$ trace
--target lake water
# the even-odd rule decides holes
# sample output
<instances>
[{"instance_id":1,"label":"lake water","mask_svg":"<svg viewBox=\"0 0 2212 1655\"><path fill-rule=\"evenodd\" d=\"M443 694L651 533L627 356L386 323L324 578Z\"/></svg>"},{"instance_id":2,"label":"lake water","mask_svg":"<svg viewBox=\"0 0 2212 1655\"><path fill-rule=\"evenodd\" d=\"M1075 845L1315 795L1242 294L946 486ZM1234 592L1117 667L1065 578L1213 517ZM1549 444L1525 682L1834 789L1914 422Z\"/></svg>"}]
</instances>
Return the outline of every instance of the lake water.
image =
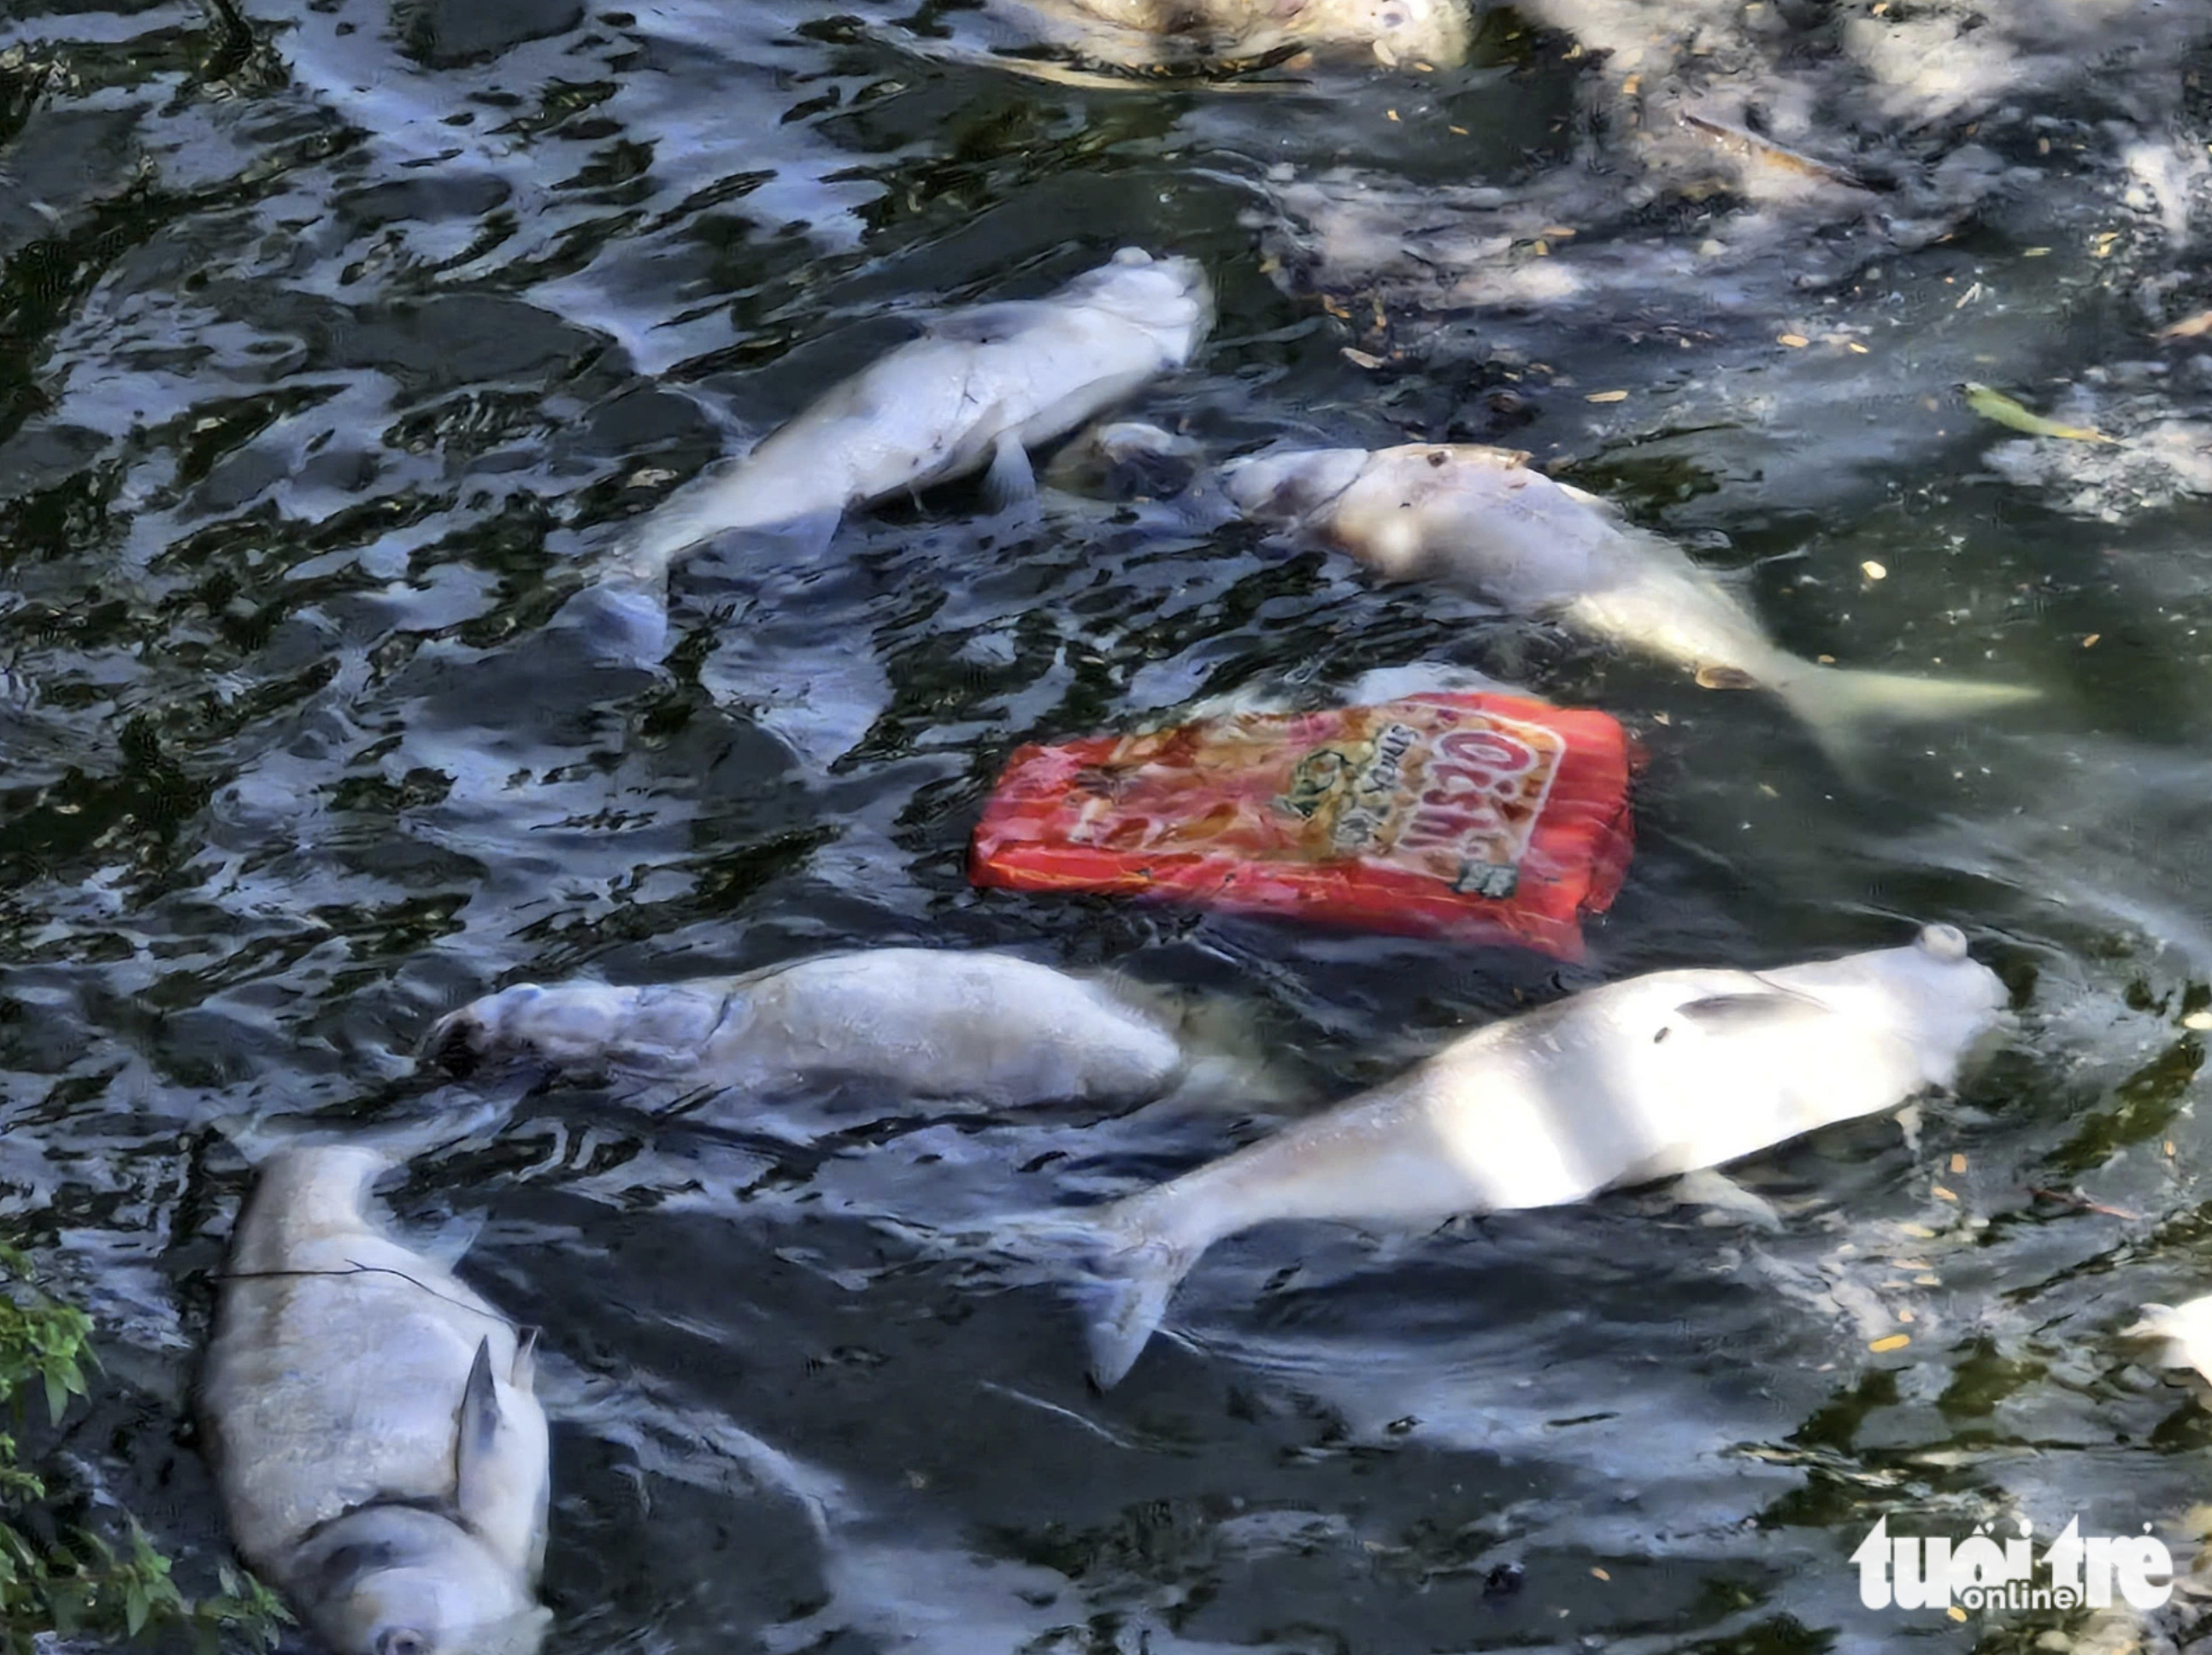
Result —
<instances>
[{"instance_id":1,"label":"lake water","mask_svg":"<svg viewBox=\"0 0 2212 1655\"><path fill-rule=\"evenodd\" d=\"M1249 1102L1160 1123L879 1102L827 1123L655 1115L672 1099L555 1088L412 1169L392 1203L411 1223L479 1232L465 1272L544 1339L556 1486L547 1584L561 1650L1102 1652L2026 1648L2057 1622L1867 1610L1848 1556L1876 1518L1955 1537L1997 1520L2168 1537L2212 1482L2212 1418L2118 1336L2141 1304L2212 1291L2212 1138L2192 1110L2212 964L2212 511L2192 492L2212 356L2153 332L2212 302L2200 231L2212 18L2175 4L2148 60L2118 31L1948 102L1863 100L1823 152L1882 186L1877 210L1714 190L1596 115L1637 72L1728 92L1737 59L1630 63L1492 17L1468 66L1292 65L1238 85L1010 73L980 13L777 1L13 2L0 15L0 1214L100 1323L104 1394L63 1446L81 1487L131 1508L202 1582L225 1547L187 1404L225 1238L250 1177L219 1118L303 1112L366 1122L471 1104L414 1077L414 1047L435 1015L505 983L588 972L629 983L746 969L836 946L991 945L1228 999L1315 1098L1342 1096L1480 1020L1579 985L1678 964L1764 964L1905 940L1917 920L1955 922L2023 997L2020 1041L1964 1098L1820 1134L1745 1171L1790 1217L1775 1235L1716 1227L1645 1194L1396 1238L1318 1226L1255 1231L1211 1252L1126 1384L1088 1390L1075 1313L1046 1274L927 1241L927 1232L1135 1187L1263 1129ZM850 520L828 550L730 545L678 573L676 648L660 673L599 663L556 611L619 523L950 305L1042 292L1126 243L1202 259L1221 312L1200 362L1134 405L1224 455L1285 441L1495 441L1522 447L1735 576L1784 643L1851 665L2036 683L2035 709L1902 734L1847 782L1768 697L1701 691L1681 674L1160 502L1055 498L1012 520L961 484ZM1647 745L1635 866L1583 964L967 885L966 836L1012 747L1419 660L1473 667L1623 716ZM2132 439L2125 458L1978 420L1966 380Z\"/></svg>"}]
</instances>

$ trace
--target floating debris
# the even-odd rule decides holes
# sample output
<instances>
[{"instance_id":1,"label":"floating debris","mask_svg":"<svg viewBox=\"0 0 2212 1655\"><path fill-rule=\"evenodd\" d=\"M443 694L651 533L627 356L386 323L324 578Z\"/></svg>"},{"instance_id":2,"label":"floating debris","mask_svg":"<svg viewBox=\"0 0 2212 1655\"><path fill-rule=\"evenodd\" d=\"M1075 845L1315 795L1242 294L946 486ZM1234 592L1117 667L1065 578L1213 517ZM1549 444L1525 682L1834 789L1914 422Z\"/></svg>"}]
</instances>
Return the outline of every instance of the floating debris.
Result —
<instances>
[{"instance_id":1,"label":"floating debris","mask_svg":"<svg viewBox=\"0 0 2212 1655\"><path fill-rule=\"evenodd\" d=\"M1872 1341L1868 1348L1872 1354L1887 1354L1905 1348L1911 1343L1911 1336L1904 1333L1898 1333Z\"/></svg>"},{"instance_id":2,"label":"floating debris","mask_svg":"<svg viewBox=\"0 0 2212 1655\"><path fill-rule=\"evenodd\" d=\"M2118 441L2093 428L2063 423L2034 414L2018 401L1984 384L1969 381L1960 386L1970 407L1980 417L2027 435L2110 444Z\"/></svg>"},{"instance_id":3,"label":"floating debris","mask_svg":"<svg viewBox=\"0 0 2212 1655\"><path fill-rule=\"evenodd\" d=\"M1709 139L1728 153L1772 165L1790 172L1861 191L1868 187L1862 179L1843 168L1788 148L1749 130L1686 112L1679 112L1677 119L1683 126Z\"/></svg>"}]
</instances>

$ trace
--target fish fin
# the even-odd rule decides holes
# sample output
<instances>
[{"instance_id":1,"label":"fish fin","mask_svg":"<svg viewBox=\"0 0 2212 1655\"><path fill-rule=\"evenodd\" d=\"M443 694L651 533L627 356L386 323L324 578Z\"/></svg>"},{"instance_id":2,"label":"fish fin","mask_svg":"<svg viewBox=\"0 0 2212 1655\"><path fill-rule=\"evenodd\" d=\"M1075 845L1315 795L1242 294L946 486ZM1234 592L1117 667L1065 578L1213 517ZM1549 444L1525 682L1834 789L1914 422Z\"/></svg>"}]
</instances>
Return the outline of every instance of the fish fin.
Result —
<instances>
[{"instance_id":1,"label":"fish fin","mask_svg":"<svg viewBox=\"0 0 2212 1655\"><path fill-rule=\"evenodd\" d=\"M1706 996L1677 1005L1671 1014L1701 1032L1717 1034L1776 1023L1831 1016L1831 1009L1808 996L1778 990L1765 990Z\"/></svg>"},{"instance_id":2,"label":"fish fin","mask_svg":"<svg viewBox=\"0 0 2212 1655\"><path fill-rule=\"evenodd\" d=\"M670 620L665 581L617 574L580 588L562 608L562 622L581 633L586 645L599 660L650 669L658 666L666 652Z\"/></svg>"},{"instance_id":3,"label":"fish fin","mask_svg":"<svg viewBox=\"0 0 2212 1655\"><path fill-rule=\"evenodd\" d=\"M811 509L771 524L757 525L748 530L744 540L744 563L748 567L811 565L829 550L845 516L842 503L834 506Z\"/></svg>"},{"instance_id":4,"label":"fish fin","mask_svg":"<svg viewBox=\"0 0 2212 1655\"><path fill-rule=\"evenodd\" d=\"M1771 1203L1717 1170L1707 1168L1685 1172L1674 1182L1671 1192L1676 1202L1706 1208L1705 1220L1717 1223L1740 1222L1767 1232L1778 1232L1783 1226L1781 1217Z\"/></svg>"},{"instance_id":5,"label":"fish fin","mask_svg":"<svg viewBox=\"0 0 2212 1655\"><path fill-rule=\"evenodd\" d=\"M520 1329L514 1358L510 1368L508 1384L518 1391L528 1393L534 1391L537 1351L542 1329L535 1325Z\"/></svg>"},{"instance_id":6,"label":"fish fin","mask_svg":"<svg viewBox=\"0 0 2212 1655\"><path fill-rule=\"evenodd\" d=\"M481 1340L464 1389L456 1439L454 1507L459 1516L477 1533L488 1538L498 1532L502 1509L508 1501L513 1479L499 1461L504 1417L497 1396L489 1336Z\"/></svg>"},{"instance_id":7,"label":"fish fin","mask_svg":"<svg viewBox=\"0 0 2212 1655\"><path fill-rule=\"evenodd\" d=\"M1096 1274L1080 1287L1091 1380L1101 1390L1110 1390L1127 1374L1161 1323L1174 1291L1195 1261L1194 1254L1155 1240L1145 1240L1106 1252L1098 1259Z\"/></svg>"},{"instance_id":8,"label":"fish fin","mask_svg":"<svg viewBox=\"0 0 2212 1655\"><path fill-rule=\"evenodd\" d=\"M1073 1293L1084 1317L1091 1378L1100 1390L1110 1390L1129 1372L1158 1327L1176 1287L1205 1245L1182 1244L1160 1236L1131 1208L1142 1196L1110 1206L1073 1212L1060 1211L1002 1221L993 1227L993 1244L1011 1254L1048 1263L1055 1276L1074 1275Z\"/></svg>"},{"instance_id":9,"label":"fish fin","mask_svg":"<svg viewBox=\"0 0 2212 1655\"><path fill-rule=\"evenodd\" d=\"M481 1339L465 1388L460 1413L460 1427L457 1447L459 1482L465 1488L471 1461L481 1453L488 1451L495 1440L501 1420L491 1365L489 1335Z\"/></svg>"},{"instance_id":10,"label":"fish fin","mask_svg":"<svg viewBox=\"0 0 2212 1655\"><path fill-rule=\"evenodd\" d=\"M1897 725L1960 719L2039 699L2043 692L2035 687L2006 684L1926 678L1911 675L1813 666L1777 685L1778 691L1838 769L1850 776L1863 769L1879 730Z\"/></svg>"},{"instance_id":11,"label":"fish fin","mask_svg":"<svg viewBox=\"0 0 2212 1655\"><path fill-rule=\"evenodd\" d=\"M1003 510L1035 500L1038 492L1036 478L1027 453L1017 433L1006 431L999 435L984 484L987 500L995 509Z\"/></svg>"},{"instance_id":12,"label":"fish fin","mask_svg":"<svg viewBox=\"0 0 2212 1655\"><path fill-rule=\"evenodd\" d=\"M449 1215L429 1237L410 1237L409 1245L450 1271L466 1256L485 1225L487 1214L481 1211Z\"/></svg>"}]
</instances>

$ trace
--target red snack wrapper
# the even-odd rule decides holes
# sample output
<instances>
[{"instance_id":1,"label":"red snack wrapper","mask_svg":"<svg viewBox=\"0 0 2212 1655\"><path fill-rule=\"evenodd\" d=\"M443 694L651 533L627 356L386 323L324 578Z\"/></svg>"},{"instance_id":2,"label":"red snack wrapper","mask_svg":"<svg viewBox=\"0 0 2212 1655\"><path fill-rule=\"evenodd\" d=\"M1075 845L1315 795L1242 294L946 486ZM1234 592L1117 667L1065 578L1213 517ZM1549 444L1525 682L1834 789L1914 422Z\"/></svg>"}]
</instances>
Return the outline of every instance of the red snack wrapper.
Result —
<instances>
[{"instance_id":1,"label":"red snack wrapper","mask_svg":"<svg viewBox=\"0 0 2212 1655\"><path fill-rule=\"evenodd\" d=\"M1293 916L1400 934L1526 945L1568 961L1583 957L1581 918L1610 905L1632 855L1629 738L1611 716L1492 693L1437 693L1370 706L1285 715L1236 715L1141 735L1100 737L1017 750L988 803L972 843L969 877L979 886L1161 895L1219 909Z\"/></svg>"}]
</instances>

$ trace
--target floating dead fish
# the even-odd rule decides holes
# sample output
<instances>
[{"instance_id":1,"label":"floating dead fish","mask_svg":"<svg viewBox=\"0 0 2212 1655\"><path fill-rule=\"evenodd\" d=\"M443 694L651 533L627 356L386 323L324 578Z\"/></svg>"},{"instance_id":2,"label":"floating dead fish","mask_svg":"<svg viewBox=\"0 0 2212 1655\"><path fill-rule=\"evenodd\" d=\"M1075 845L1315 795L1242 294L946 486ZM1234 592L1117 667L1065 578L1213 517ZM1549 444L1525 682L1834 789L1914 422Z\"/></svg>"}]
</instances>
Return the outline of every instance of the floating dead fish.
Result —
<instances>
[{"instance_id":1,"label":"floating dead fish","mask_svg":"<svg viewBox=\"0 0 2212 1655\"><path fill-rule=\"evenodd\" d=\"M831 391L739 459L720 464L675 493L626 535L600 581L580 594L590 623L623 655L658 660L665 640L666 573L678 556L719 534L741 529L785 530L807 540L825 540L846 510L989 467L993 491L1008 500L1036 491L1026 450L1066 434L1156 377L1186 364L1212 320L1211 289L1195 260L1127 249L1043 298L990 304L951 313Z\"/></svg>"},{"instance_id":2,"label":"floating dead fish","mask_svg":"<svg viewBox=\"0 0 2212 1655\"><path fill-rule=\"evenodd\" d=\"M2143 1304L2140 1319L2123 1331L2124 1336L2160 1341L2154 1360L2162 1366L2193 1368L2201 1377L2212 1383L2212 1295L2171 1306L2157 1304Z\"/></svg>"},{"instance_id":3,"label":"floating dead fish","mask_svg":"<svg viewBox=\"0 0 2212 1655\"><path fill-rule=\"evenodd\" d=\"M1454 1216L1576 1202L1597 1192L1714 1167L1831 1123L1895 1106L1923 1089L1952 1086L1966 1058L2000 1025L2008 995L1995 973L1970 958L1964 934L1948 925L1931 925L1911 945L1765 971L1712 969L1662 971L1601 987L1468 1035L1394 1080L1237 1153L1090 1215L1054 1215L1035 1227L1073 1229L1097 1257L1099 1304L1088 1325L1093 1376L1103 1387L1117 1383L1143 1349L1179 1281L1212 1243L1260 1224L1298 1218L1430 1226Z\"/></svg>"},{"instance_id":4,"label":"floating dead fish","mask_svg":"<svg viewBox=\"0 0 2212 1655\"><path fill-rule=\"evenodd\" d=\"M1872 726L1960 716L2036 698L2034 689L1832 668L1805 660L1778 648L1723 587L1670 541L1629 525L1601 501L1528 468L1525 453L1470 445L1410 445L1382 450L1334 449L1284 452L1234 462L1224 472L1228 498L1249 518L1298 530L1354 556L1389 579L1438 581L1468 591L1519 615L1553 617L1580 632L1622 643L1692 670L1705 685L1758 685L1778 694L1839 762L1852 759Z\"/></svg>"},{"instance_id":5,"label":"floating dead fish","mask_svg":"<svg viewBox=\"0 0 2212 1655\"><path fill-rule=\"evenodd\" d=\"M1464 58L1473 35L1471 9L1465 0L989 0L988 10L1031 38L1074 52L1088 61L1146 71L1183 63L1248 62L1304 47L1359 51L1388 65L1449 66Z\"/></svg>"},{"instance_id":6,"label":"floating dead fish","mask_svg":"<svg viewBox=\"0 0 2212 1655\"><path fill-rule=\"evenodd\" d=\"M544 1549L550 1481L547 1421L532 1390L534 1335L526 1335L444 1267L388 1235L368 1211L371 1183L392 1164L383 1152L361 1146L282 1148L267 1160L236 1231L200 1390L200 1408L235 1546L340 1655L526 1655L538 1648L550 1615L532 1597Z\"/></svg>"},{"instance_id":7,"label":"floating dead fish","mask_svg":"<svg viewBox=\"0 0 2212 1655\"><path fill-rule=\"evenodd\" d=\"M464 1007L434 1025L425 1048L435 1062L462 1069L487 1060L522 1059L573 1072L614 1072L755 1095L793 1092L839 1080L878 1082L904 1096L967 1098L1003 1107L1062 1098L1130 1104L1161 1095L1182 1075L1186 1055L1164 1009L1138 1003L1115 987L1002 953L885 947L819 956L745 975L628 989L582 980L549 986L519 984Z\"/></svg>"}]
</instances>

